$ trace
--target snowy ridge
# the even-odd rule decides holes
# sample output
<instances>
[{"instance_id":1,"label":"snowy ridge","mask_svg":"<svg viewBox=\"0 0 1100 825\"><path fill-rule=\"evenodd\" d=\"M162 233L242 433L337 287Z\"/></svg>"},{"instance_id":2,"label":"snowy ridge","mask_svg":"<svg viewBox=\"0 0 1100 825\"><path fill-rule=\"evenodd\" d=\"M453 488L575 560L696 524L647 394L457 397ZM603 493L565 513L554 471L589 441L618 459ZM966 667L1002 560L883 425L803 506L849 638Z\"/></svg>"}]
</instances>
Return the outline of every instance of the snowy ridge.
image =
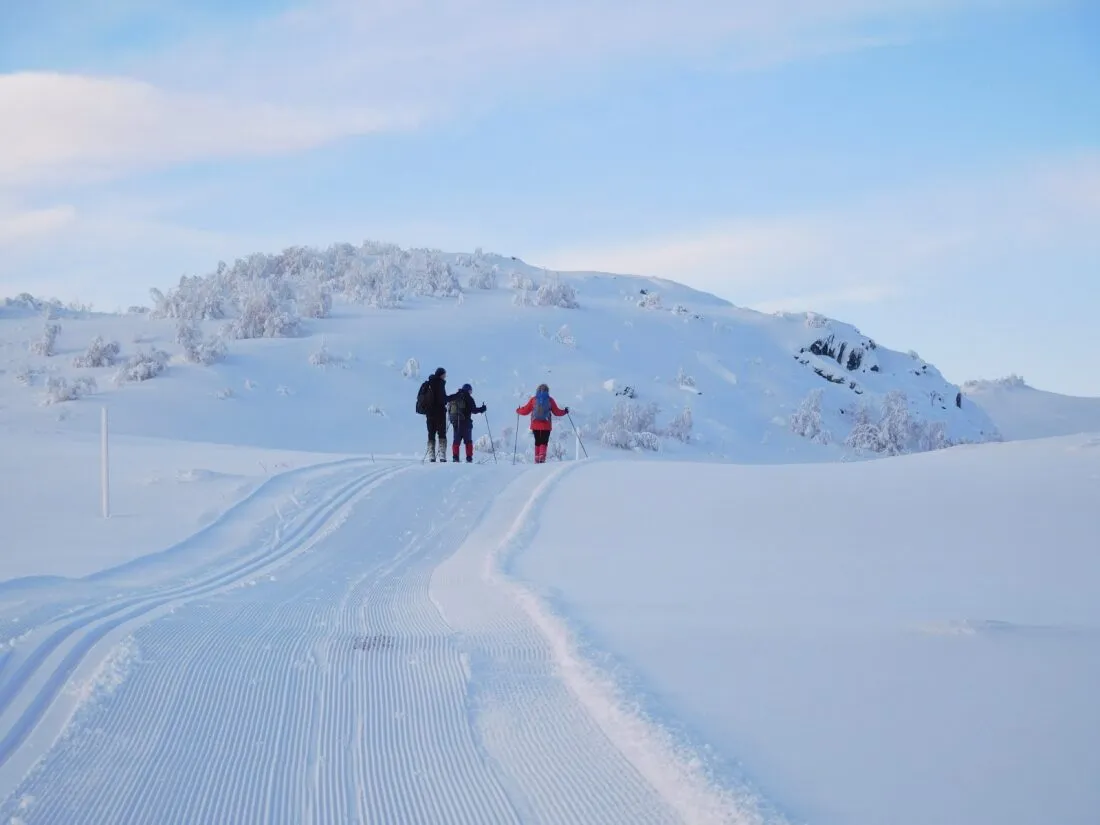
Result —
<instances>
[{"instance_id":1,"label":"snowy ridge","mask_svg":"<svg viewBox=\"0 0 1100 825\"><path fill-rule=\"evenodd\" d=\"M986 412L1007 439L1045 438L1086 433L1100 433L1100 398L1070 396L1036 389L1018 375L1011 375L1000 379L969 381L962 388L967 398Z\"/></svg>"},{"instance_id":2,"label":"snowy ridge","mask_svg":"<svg viewBox=\"0 0 1100 825\"><path fill-rule=\"evenodd\" d=\"M570 405L579 431L599 453L655 452L700 459L750 461L835 460L846 455L902 453L999 438L996 427L978 406L956 407L957 388L919 357L891 351L848 325L813 313L764 315L667 280L594 273L551 273L502 256L450 254L367 243L251 256L203 277L184 278L173 290L154 292L152 310L56 317L48 306L37 317L22 310L0 324L0 425L93 432L98 404L109 405L118 433L320 451L421 454L424 421L411 412L417 384L439 364L448 368L451 388L469 380L477 400L488 403L498 449L514 446L512 411L545 379L560 403ZM573 452L572 434L562 425L550 445L552 459ZM475 418L480 453L488 453L490 435Z\"/></svg>"}]
</instances>

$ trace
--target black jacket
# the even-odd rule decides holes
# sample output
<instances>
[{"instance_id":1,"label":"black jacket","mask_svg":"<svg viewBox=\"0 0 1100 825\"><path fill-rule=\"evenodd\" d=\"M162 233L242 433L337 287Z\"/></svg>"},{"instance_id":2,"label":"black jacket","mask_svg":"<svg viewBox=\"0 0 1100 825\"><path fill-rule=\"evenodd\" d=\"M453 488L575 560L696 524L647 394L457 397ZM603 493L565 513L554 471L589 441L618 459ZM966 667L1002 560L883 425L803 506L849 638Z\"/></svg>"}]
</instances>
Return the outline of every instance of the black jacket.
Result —
<instances>
[{"instance_id":1,"label":"black jacket","mask_svg":"<svg viewBox=\"0 0 1100 825\"><path fill-rule=\"evenodd\" d=\"M446 391L445 380L441 377L434 374L427 379L433 393L433 401L432 406L428 413L431 416L445 416L447 412L447 408L448 402L452 400L455 396L449 396Z\"/></svg>"},{"instance_id":2,"label":"black jacket","mask_svg":"<svg viewBox=\"0 0 1100 825\"><path fill-rule=\"evenodd\" d=\"M454 403L449 411L450 418L454 420L471 421L473 413L484 413L486 409L485 405L477 406L472 396L473 394L461 389L447 400Z\"/></svg>"}]
</instances>

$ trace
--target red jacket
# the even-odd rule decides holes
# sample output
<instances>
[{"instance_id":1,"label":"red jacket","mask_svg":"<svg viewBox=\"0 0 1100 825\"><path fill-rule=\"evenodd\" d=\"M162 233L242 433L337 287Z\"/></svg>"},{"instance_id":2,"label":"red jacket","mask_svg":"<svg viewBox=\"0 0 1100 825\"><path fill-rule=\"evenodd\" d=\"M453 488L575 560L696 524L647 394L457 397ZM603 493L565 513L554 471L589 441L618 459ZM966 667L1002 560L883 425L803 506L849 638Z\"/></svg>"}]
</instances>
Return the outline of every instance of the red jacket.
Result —
<instances>
[{"instance_id":1,"label":"red jacket","mask_svg":"<svg viewBox=\"0 0 1100 825\"><path fill-rule=\"evenodd\" d=\"M531 431L548 431L552 429L552 425L551 420L542 421L531 418L530 427ZM535 398L533 395L524 405L516 409L517 415L528 415L533 411L535 403ZM568 411L559 408L552 396L550 398L550 407L552 414L560 417L566 415Z\"/></svg>"}]
</instances>

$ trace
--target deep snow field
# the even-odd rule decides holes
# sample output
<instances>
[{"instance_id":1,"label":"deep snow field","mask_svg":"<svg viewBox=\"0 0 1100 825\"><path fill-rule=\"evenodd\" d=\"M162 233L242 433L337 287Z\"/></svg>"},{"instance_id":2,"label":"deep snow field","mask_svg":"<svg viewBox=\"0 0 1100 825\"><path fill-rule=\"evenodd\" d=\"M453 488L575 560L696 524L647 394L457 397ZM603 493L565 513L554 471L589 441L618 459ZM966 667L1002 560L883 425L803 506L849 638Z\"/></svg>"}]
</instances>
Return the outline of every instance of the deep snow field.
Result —
<instances>
[{"instance_id":1,"label":"deep snow field","mask_svg":"<svg viewBox=\"0 0 1100 825\"><path fill-rule=\"evenodd\" d=\"M296 336L227 341L225 356L206 366L186 359L174 318L77 312L18 303L0 306L0 520L0 822L33 823L355 822L976 824L1100 822L1100 432L1003 443L990 415L918 358L886 349L836 320L755 314L670 283L616 276L561 276L576 288L577 307L532 305L533 290L508 287L504 270L498 288L408 298L392 309L335 299L329 318L304 319ZM437 365L447 366L452 390L468 379L490 415L476 418L477 465L423 464L423 421L412 412L416 386ZM543 379L571 409L587 458L568 419L557 419L551 463L535 466L512 409ZM99 426L102 408L110 413L110 519L101 517ZM73 365L96 335L121 344L112 364L90 368ZM137 351L163 350L148 381L112 380ZM81 397L60 402L58 392L91 375L97 384ZM46 323L60 324L49 355L32 351ZM844 444L863 403L864 439ZM210 337L225 323L208 318L198 325ZM879 458L867 445L911 454ZM919 453L946 440L977 442ZM534 278L537 269L495 261Z\"/></svg>"}]
</instances>

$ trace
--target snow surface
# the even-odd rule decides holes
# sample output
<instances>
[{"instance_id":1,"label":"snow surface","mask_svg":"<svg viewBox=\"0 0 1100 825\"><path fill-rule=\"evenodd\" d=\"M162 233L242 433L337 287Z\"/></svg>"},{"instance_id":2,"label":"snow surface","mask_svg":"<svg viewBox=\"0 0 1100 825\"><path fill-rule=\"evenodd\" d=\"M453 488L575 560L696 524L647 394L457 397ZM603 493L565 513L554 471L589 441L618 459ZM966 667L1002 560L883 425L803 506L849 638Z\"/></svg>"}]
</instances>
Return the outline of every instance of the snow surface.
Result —
<instances>
[{"instance_id":1,"label":"snow surface","mask_svg":"<svg viewBox=\"0 0 1100 825\"><path fill-rule=\"evenodd\" d=\"M369 246L256 257L153 297L158 313L101 314L23 296L0 304L0 740L0 822L31 823L350 822L850 823L1098 821L1097 623L1100 436L1013 444L965 444L1001 439L991 419L917 356L888 350L847 325L812 314L764 316L662 280L598 274L555 275L497 256L449 256ZM412 413L416 386L439 364L447 367L452 390L468 380L490 415L474 418L478 465L422 463L424 420ZM530 466L531 444L511 412L544 379L574 420L557 420L549 466ZM111 519L100 517L98 428L104 406L111 417ZM868 443L889 453L964 445L873 462L843 443L860 420Z\"/></svg>"},{"instance_id":2,"label":"snow surface","mask_svg":"<svg viewBox=\"0 0 1100 825\"><path fill-rule=\"evenodd\" d=\"M991 418L1004 438L1013 440L1052 437L1084 433L1100 433L1100 398L1069 396L1036 389L1017 376L991 381L968 381L963 388L966 402L972 402L984 410Z\"/></svg>"},{"instance_id":3,"label":"snow surface","mask_svg":"<svg viewBox=\"0 0 1100 825\"><path fill-rule=\"evenodd\" d=\"M624 697L709 760L712 775L725 787L751 787L792 821L849 825L941 823L1094 823L1100 820L1100 505L1100 438L1078 438L965 449L869 463L823 466L743 467L678 464L581 464L547 495L537 534L508 566L570 624L586 654L619 680Z\"/></svg>"}]
</instances>

